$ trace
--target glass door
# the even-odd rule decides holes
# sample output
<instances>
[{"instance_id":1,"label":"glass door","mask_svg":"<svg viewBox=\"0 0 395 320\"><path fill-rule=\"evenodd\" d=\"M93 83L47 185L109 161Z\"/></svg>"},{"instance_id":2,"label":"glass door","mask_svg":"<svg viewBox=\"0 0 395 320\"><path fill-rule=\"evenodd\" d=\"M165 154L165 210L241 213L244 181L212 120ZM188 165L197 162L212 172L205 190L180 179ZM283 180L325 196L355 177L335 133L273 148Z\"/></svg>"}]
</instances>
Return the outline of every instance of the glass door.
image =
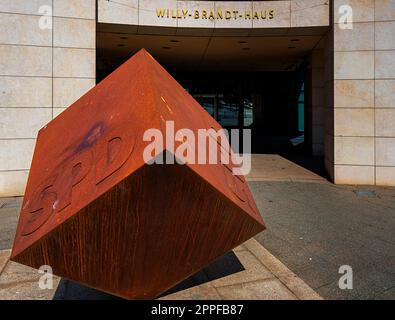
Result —
<instances>
[{"instance_id":1,"label":"glass door","mask_svg":"<svg viewBox=\"0 0 395 320\"><path fill-rule=\"evenodd\" d=\"M217 114L218 116L217 107L217 95L213 94L195 94L194 97L201 105L211 116L217 120Z\"/></svg>"},{"instance_id":2,"label":"glass door","mask_svg":"<svg viewBox=\"0 0 395 320\"><path fill-rule=\"evenodd\" d=\"M212 117L218 121L224 128L241 128L251 126L253 119L252 120L253 114L252 115L253 106L252 99L248 97L238 98L231 95L226 96L223 94L195 94L194 97Z\"/></svg>"}]
</instances>

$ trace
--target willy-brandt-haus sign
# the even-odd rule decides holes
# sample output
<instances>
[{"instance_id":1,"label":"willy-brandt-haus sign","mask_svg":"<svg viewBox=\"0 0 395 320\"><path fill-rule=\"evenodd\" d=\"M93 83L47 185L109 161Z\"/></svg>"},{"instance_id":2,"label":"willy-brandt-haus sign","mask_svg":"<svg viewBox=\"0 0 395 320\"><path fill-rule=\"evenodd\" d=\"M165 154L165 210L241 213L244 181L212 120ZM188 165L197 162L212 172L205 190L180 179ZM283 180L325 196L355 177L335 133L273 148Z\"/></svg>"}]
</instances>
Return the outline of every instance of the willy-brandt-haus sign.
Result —
<instances>
[{"instance_id":1,"label":"willy-brandt-haus sign","mask_svg":"<svg viewBox=\"0 0 395 320\"><path fill-rule=\"evenodd\" d=\"M224 10L220 9L216 10L214 8L200 9L202 10L195 9L195 10L167 8L156 8L156 17L160 19L200 19L223 20L234 20L241 19L250 20L254 19L259 20L273 19L275 15L275 9L251 10Z\"/></svg>"}]
</instances>

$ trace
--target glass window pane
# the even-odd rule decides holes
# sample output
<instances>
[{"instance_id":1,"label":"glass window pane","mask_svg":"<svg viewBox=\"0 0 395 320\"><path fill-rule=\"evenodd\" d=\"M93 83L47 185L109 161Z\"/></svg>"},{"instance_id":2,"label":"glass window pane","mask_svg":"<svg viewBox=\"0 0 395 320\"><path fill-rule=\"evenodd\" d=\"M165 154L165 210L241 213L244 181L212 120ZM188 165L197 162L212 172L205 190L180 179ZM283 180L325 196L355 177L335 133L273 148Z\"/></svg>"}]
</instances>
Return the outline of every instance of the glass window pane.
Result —
<instances>
[{"instance_id":1,"label":"glass window pane","mask_svg":"<svg viewBox=\"0 0 395 320\"><path fill-rule=\"evenodd\" d=\"M253 105L252 101L248 100L245 100L244 103L244 127L247 127L252 125L253 121Z\"/></svg>"},{"instance_id":2,"label":"glass window pane","mask_svg":"<svg viewBox=\"0 0 395 320\"><path fill-rule=\"evenodd\" d=\"M226 127L229 126L238 126L238 104L235 103L231 101L228 101L224 99L219 99L218 102L218 121L221 125Z\"/></svg>"},{"instance_id":3,"label":"glass window pane","mask_svg":"<svg viewBox=\"0 0 395 320\"><path fill-rule=\"evenodd\" d=\"M214 117L214 98L212 97L196 97L196 99L209 114L213 117Z\"/></svg>"}]
</instances>

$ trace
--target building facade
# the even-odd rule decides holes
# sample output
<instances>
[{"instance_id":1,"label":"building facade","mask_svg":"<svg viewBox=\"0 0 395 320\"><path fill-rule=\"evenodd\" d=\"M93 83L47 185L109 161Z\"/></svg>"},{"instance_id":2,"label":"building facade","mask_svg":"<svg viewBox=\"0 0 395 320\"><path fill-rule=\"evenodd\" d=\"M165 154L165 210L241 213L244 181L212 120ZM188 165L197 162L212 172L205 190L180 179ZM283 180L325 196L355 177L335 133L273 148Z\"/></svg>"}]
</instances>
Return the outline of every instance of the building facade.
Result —
<instances>
[{"instance_id":1,"label":"building facade","mask_svg":"<svg viewBox=\"0 0 395 320\"><path fill-rule=\"evenodd\" d=\"M70 105L134 53L144 47L178 79L222 125L229 127L253 128L253 149L264 152L279 144L272 136L303 136L305 152L322 157L327 173L335 184L395 185L395 36L395 0L332 0L246 1L106 0L0 0L0 160L0 196L23 195L38 130Z\"/></svg>"}]
</instances>

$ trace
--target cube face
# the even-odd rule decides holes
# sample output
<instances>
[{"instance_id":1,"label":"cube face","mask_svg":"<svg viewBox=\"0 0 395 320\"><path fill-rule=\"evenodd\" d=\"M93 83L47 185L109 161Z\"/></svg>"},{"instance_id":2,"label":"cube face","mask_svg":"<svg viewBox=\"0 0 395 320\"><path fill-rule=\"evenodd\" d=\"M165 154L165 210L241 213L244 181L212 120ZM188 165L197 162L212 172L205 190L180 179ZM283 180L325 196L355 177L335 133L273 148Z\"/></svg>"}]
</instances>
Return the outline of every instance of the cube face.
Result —
<instances>
[{"instance_id":1,"label":"cube face","mask_svg":"<svg viewBox=\"0 0 395 320\"><path fill-rule=\"evenodd\" d=\"M40 131L35 151L12 253L12 260L38 268L42 265L51 265L55 274L119 296L136 299L153 298L199 270L218 257L264 229L263 222L243 177L234 177L228 164L146 164L143 154L148 142L143 139L145 130L154 128L161 132L167 131L164 124L167 120L173 121L175 129L187 128L194 132L201 128L221 128L188 93L145 51L140 51L128 61ZM161 154L172 154L165 145Z\"/></svg>"},{"instance_id":2,"label":"cube face","mask_svg":"<svg viewBox=\"0 0 395 320\"><path fill-rule=\"evenodd\" d=\"M180 165L153 165L143 167L98 198L18 257L18 261L38 268L43 264L53 266L53 273L104 291L124 297L136 299L153 298L204 267L219 256L232 249L235 244L247 240L249 236L263 230L253 219L245 216L241 210L188 167Z\"/></svg>"}]
</instances>

